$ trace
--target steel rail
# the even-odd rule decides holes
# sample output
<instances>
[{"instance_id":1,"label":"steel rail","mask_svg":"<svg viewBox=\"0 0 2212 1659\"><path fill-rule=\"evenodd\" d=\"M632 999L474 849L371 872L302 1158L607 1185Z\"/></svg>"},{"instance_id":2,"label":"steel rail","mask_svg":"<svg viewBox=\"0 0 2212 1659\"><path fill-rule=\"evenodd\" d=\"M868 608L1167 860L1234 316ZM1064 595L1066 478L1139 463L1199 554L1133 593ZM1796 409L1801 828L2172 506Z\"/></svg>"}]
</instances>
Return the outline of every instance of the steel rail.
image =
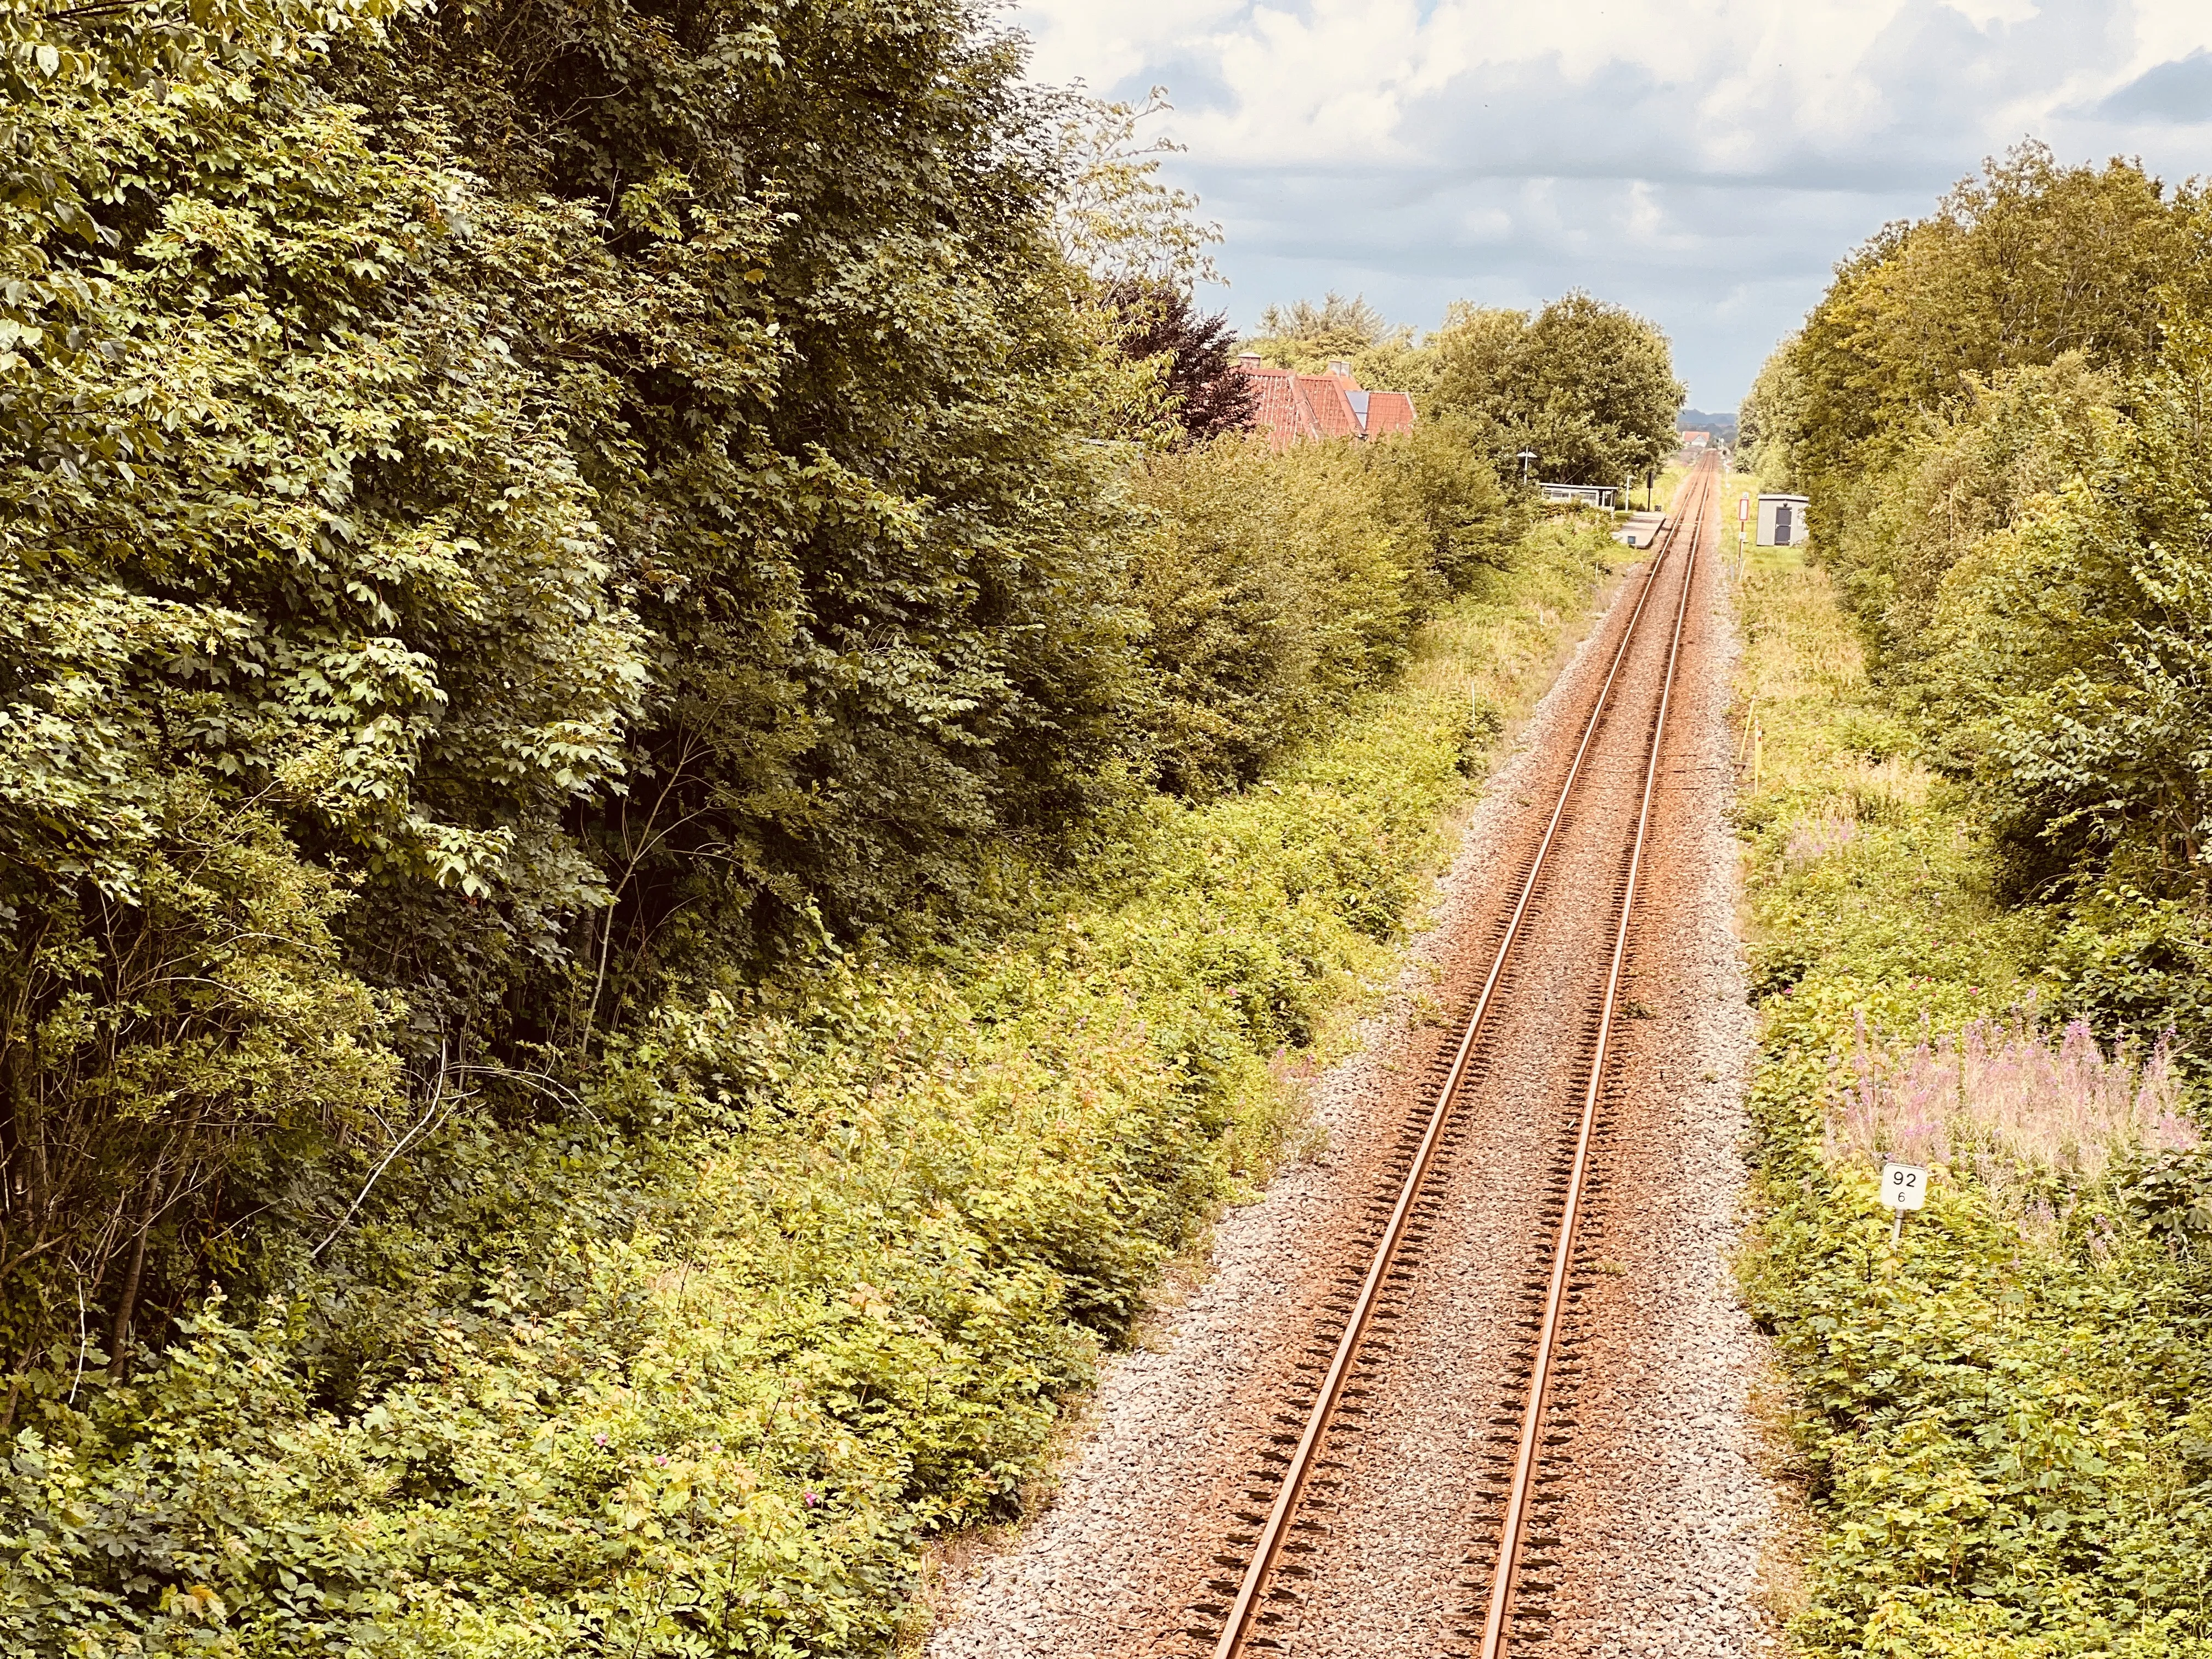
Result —
<instances>
[{"instance_id":1,"label":"steel rail","mask_svg":"<svg viewBox=\"0 0 2212 1659\"><path fill-rule=\"evenodd\" d=\"M1363 1341L1365 1328L1391 1267L1449 1117L1453 1102L1536 891L1537 885L1648 600L1673 549L1670 535L1652 562L1583 732L1582 738L1410 1167L1261 1531L1214 1650L1214 1659L1239 1659L1260 1609L1261 1594L1280 1553L1342 1387Z\"/></svg>"},{"instance_id":2,"label":"steel rail","mask_svg":"<svg viewBox=\"0 0 2212 1659\"><path fill-rule=\"evenodd\" d=\"M1564 1211L1559 1229L1511 1481L1499 1528L1499 1541L1480 1655L1481 1659L1499 1659L1506 1652L1520 1537L1528 1517L1542 1419L1565 1303L1575 1238L1637 893L1688 602L1694 579L1699 538L1711 512L1711 472L1699 489L1660 698L1650 744L1627 877L1620 908L1594 1053L1583 1099Z\"/></svg>"}]
</instances>

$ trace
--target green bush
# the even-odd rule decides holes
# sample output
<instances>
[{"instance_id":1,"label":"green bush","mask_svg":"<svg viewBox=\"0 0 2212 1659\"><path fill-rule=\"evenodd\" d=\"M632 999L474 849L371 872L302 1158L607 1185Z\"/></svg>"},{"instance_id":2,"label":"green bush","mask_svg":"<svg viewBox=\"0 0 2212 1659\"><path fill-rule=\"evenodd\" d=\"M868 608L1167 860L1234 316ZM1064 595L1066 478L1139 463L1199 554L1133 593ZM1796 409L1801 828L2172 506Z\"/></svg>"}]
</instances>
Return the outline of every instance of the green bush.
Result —
<instances>
[{"instance_id":1,"label":"green bush","mask_svg":"<svg viewBox=\"0 0 2212 1659\"><path fill-rule=\"evenodd\" d=\"M1238 436L1146 459L1132 486L1146 525L1129 554L1128 594L1145 621L1146 680L1135 709L1143 756L1170 793L1202 798L1249 784L1273 756L1297 746L1343 710L1354 691L1380 683L1403 666L1413 629L1449 591L1462 591L1505 563L1509 520L1504 497L1464 423L1448 419L1372 444L1305 442L1274 453L1262 439Z\"/></svg>"},{"instance_id":2,"label":"green bush","mask_svg":"<svg viewBox=\"0 0 2212 1659\"><path fill-rule=\"evenodd\" d=\"M1160 781L1173 793L1205 796L1249 784L1269 757L1295 745L1341 706L1347 694L1401 661L1419 568L1397 526L1385 518L1359 453L1350 444L1308 444L1274 457L1262 441L1238 436L1146 462L1134 489L1152 522L1131 553L1130 594L1146 620L1146 654L1153 673L1151 704L1142 711Z\"/></svg>"},{"instance_id":3,"label":"green bush","mask_svg":"<svg viewBox=\"0 0 2212 1659\"><path fill-rule=\"evenodd\" d=\"M1129 1329L1160 1267L1218 1205L1267 1168L1296 1107L1288 1079L1330 1051L1344 1011L1382 973L1468 781L1468 709L1525 708L1606 544L1550 526L1528 538L1514 569L1438 615L1400 686L1353 696L1334 736L1279 760L1247 792L1206 805L1151 797L1076 880L1030 876L1025 926L945 967L833 954L777 990L739 982L669 1003L609 1045L607 1063L571 1111L511 1122L463 1111L388 1170L336 1248L268 1270L289 1288L242 1319L218 1301L193 1316L181 1341L120 1382L98 1376L99 1355L64 1343L20 1377L0 1516L0 1635L28 1655L216 1650L546 1656L602 1646L641 1655L884 1653L892 1645L925 1539L945 1528L1015 1515L1071 1394Z\"/></svg>"}]
</instances>

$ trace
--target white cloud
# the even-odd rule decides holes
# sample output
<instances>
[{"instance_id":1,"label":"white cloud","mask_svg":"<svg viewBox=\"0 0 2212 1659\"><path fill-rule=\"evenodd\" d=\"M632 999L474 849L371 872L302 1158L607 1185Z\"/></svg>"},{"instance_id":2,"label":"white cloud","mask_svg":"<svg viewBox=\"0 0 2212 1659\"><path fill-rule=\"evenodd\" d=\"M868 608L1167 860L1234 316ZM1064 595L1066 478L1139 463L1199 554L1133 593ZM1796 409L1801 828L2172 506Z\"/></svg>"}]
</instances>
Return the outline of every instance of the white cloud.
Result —
<instances>
[{"instance_id":1,"label":"white cloud","mask_svg":"<svg viewBox=\"0 0 2212 1659\"><path fill-rule=\"evenodd\" d=\"M1189 149L1178 170L1230 231L1222 258L1232 314L1248 325L1268 301L1357 288L1408 321L1431 323L1453 296L1526 305L1577 284L1638 307L1668 327L1699 406L1723 406L1738 396L1766 350L1820 294L1833 261L1887 219L1926 212L1948 182L2027 135L2046 138L2069 160L2136 153L2171 180L2212 169L2212 10L2185 0L1035 0L1010 14L1034 38L1036 76L1127 94L1164 82L1178 106L1171 128Z\"/></svg>"},{"instance_id":2,"label":"white cloud","mask_svg":"<svg viewBox=\"0 0 2212 1659\"><path fill-rule=\"evenodd\" d=\"M1984 32L1996 24L2016 24L2027 21L2037 15L2039 9L2033 0L1948 0L1950 7Z\"/></svg>"}]
</instances>

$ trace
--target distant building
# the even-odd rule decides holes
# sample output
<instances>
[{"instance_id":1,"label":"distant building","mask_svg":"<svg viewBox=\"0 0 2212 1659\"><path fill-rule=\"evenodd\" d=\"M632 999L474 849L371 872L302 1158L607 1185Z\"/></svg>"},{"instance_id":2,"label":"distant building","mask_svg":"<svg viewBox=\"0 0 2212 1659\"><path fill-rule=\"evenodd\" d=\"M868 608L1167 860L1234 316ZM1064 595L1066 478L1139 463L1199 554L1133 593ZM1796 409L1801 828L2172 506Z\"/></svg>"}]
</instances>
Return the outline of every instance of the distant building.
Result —
<instances>
[{"instance_id":1,"label":"distant building","mask_svg":"<svg viewBox=\"0 0 2212 1659\"><path fill-rule=\"evenodd\" d=\"M1793 546L1804 544L1809 538L1807 514L1808 499L1803 495L1762 494L1759 498L1756 544L1762 546Z\"/></svg>"},{"instance_id":2,"label":"distant building","mask_svg":"<svg viewBox=\"0 0 2212 1659\"><path fill-rule=\"evenodd\" d=\"M1235 368L1258 384L1254 426L1268 435L1272 447L1279 451L1304 439L1343 437L1366 439L1409 430L1417 417L1408 393L1360 388L1347 361L1331 362L1327 375L1308 375L1264 364L1257 353L1241 356Z\"/></svg>"},{"instance_id":3,"label":"distant building","mask_svg":"<svg viewBox=\"0 0 2212 1659\"><path fill-rule=\"evenodd\" d=\"M1686 430L1680 433L1680 446L1682 450L1693 453L1700 453L1711 447L1712 442L1712 434L1705 430Z\"/></svg>"},{"instance_id":4,"label":"distant building","mask_svg":"<svg viewBox=\"0 0 2212 1659\"><path fill-rule=\"evenodd\" d=\"M1733 447L1738 440L1738 419L1734 411L1703 411L1686 407L1678 411L1675 424L1678 431L1704 430L1708 433L1715 447Z\"/></svg>"},{"instance_id":5,"label":"distant building","mask_svg":"<svg viewBox=\"0 0 2212 1659\"><path fill-rule=\"evenodd\" d=\"M1620 492L1616 486L1579 485L1553 483L1540 483L1539 489L1546 501L1570 502L1608 510L1614 508Z\"/></svg>"}]
</instances>

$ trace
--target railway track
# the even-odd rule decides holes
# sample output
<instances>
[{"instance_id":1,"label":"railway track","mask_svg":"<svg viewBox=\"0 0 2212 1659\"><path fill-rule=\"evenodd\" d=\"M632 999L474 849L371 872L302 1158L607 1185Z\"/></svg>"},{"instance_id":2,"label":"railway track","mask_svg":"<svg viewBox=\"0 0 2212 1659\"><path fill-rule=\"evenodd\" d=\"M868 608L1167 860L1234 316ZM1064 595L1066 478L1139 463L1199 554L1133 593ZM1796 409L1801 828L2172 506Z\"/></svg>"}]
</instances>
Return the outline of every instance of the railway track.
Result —
<instances>
[{"instance_id":1,"label":"railway track","mask_svg":"<svg viewBox=\"0 0 2212 1659\"><path fill-rule=\"evenodd\" d=\"M1419 1312L1412 1298L1423 1250L1449 1223L1443 1189L1492 1060L1487 1040L1503 1010L1516 994L1516 964L1544 929L1590 927L1594 918L1547 902L1558 852L1576 832L1603 835L1613 818L1633 816L1612 880L1598 978L1571 1030L1580 1051L1535 1226L1516 1321L1523 1334L1510 1363L1469 1507L1468 1551L1452 1567L1458 1595L1451 1653L1492 1659L1543 1638L1548 1627L1550 1492L1572 1444L1578 1376L1575 1304L1589 1281L1586 1253L1612 1105L1607 1075L1622 1011L1624 978L1688 606L1718 477L1709 459L1685 483L1679 509L1644 575L1540 835L1522 869L1514 901L1494 922L1486 972L1452 1042L1437 1053L1422 1105L1400 1137L1395 1182L1369 1210L1364 1267L1346 1270L1299 1369L1303 1391L1285 1397L1269 1443L1247 1482L1228 1553L1212 1557L1212 1600L1192 1605L1186 1636L1218 1659L1285 1649L1304 1600L1301 1587L1326 1560L1370 1400L1387 1370L1394 1328ZM1616 726L1643 726L1633 812L1583 813L1591 792L1622 788Z\"/></svg>"}]
</instances>

